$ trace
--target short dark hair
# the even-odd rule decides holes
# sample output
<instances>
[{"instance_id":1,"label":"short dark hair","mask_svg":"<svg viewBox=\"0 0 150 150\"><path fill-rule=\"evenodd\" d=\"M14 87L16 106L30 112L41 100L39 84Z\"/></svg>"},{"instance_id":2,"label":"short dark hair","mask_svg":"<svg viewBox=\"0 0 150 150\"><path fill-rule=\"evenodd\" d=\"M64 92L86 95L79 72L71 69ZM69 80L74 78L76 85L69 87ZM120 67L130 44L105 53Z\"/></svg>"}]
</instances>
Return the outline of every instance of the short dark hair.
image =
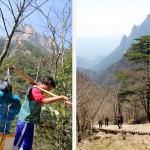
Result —
<instances>
[{"instance_id":1,"label":"short dark hair","mask_svg":"<svg viewBox=\"0 0 150 150\"><path fill-rule=\"evenodd\" d=\"M56 84L53 78L51 77L46 77L42 82L42 84L44 84L48 86L49 85L53 86L55 89L56 85Z\"/></svg>"}]
</instances>

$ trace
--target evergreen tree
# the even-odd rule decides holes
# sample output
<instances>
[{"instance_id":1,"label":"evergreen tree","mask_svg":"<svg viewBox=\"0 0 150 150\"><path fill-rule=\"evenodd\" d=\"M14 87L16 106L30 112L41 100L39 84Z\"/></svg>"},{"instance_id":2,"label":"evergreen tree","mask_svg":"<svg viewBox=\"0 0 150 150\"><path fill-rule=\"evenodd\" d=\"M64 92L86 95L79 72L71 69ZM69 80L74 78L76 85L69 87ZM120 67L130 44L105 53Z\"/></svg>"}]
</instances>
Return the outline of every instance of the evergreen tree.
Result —
<instances>
[{"instance_id":1,"label":"evergreen tree","mask_svg":"<svg viewBox=\"0 0 150 150\"><path fill-rule=\"evenodd\" d=\"M128 60L132 63L135 64L134 69L131 69L135 72L132 77L131 76L128 78L133 78L135 79L134 84L132 85L136 85L136 89L134 86L134 90L130 91L131 92L126 93L128 95L132 93L133 95L135 94L139 96L142 100L140 101L142 102L146 112L149 123L150 121L150 65L149 67L150 61L150 35L148 36L142 36L141 38L135 39L136 41L136 43L132 44L132 45L130 49L125 55L127 59ZM140 74L140 80L135 80L138 79L139 78L138 75ZM124 94L122 93L123 96L125 94L125 91ZM143 81L145 82L140 82Z\"/></svg>"}]
</instances>

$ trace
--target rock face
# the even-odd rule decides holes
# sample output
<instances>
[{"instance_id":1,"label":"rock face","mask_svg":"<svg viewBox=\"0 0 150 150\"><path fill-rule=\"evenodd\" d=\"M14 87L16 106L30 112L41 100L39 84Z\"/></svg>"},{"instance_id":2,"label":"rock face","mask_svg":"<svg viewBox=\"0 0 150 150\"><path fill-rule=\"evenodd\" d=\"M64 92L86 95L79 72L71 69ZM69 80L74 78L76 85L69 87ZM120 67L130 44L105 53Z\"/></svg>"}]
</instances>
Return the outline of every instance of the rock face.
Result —
<instances>
[{"instance_id":1,"label":"rock face","mask_svg":"<svg viewBox=\"0 0 150 150\"><path fill-rule=\"evenodd\" d=\"M125 35L124 34L119 45L112 53L103 59L100 63L95 66L96 67L91 68L91 70L94 70L98 72L105 69L114 63L115 63L122 58L124 53L131 47L132 43L134 43L136 38L140 38L141 36L148 35L150 34L150 15L148 15L146 19L140 24L142 25L134 25L130 34L128 37Z\"/></svg>"},{"instance_id":2,"label":"rock face","mask_svg":"<svg viewBox=\"0 0 150 150\"><path fill-rule=\"evenodd\" d=\"M34 45L41 46L47 50L48 51L50 51L50 49L52 42L51 38L43 34L44 35L39 34L31 25L24 25L20 27L13 37L12 41L15 42L19 42L17 43L22 44L23 41L28 41L34 44Z\"/></svg>"}]
</instances>

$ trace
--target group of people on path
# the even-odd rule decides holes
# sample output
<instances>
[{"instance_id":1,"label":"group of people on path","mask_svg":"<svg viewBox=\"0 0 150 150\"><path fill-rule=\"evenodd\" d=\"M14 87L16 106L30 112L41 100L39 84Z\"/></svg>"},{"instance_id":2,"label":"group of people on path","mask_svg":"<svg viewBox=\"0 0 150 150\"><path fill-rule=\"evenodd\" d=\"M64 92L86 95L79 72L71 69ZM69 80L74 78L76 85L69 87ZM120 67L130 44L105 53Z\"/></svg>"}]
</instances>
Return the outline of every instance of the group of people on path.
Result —
<instances>
[{"instance_id":1,"label":"group of people on path","mask_svg":"<svg viewBox=\"0 0 150 150\"><path fill-rule=\"evenodd\" d=\"M106 115L105 120L103 117L98 120L99 129L100 128L101 128L103 124L103 119L105 122L105 127L109 125L109 117L107 116ZM119 114L117 117L117 120L116 121L119 129L123 128L122 127L123 121L123 116Z\"/></svg>"},{"instance_id":2,"label":"group of people on path","mask_svg":"<svg viewBox=\"0 0 150 150\"><path fill-rule=\"evenodd\" d=\"M31 150L32 148L33 139L34 131L34 125L40 123L40 116L42 104L50 104L56 102L61 101L71 106L71 102L69 101L68 97L62 95L48 98L44 96L44 93L35 86L33 86L29 88L26 94L25 99L23 104L21 104L21 100L19 96L12 94L12 89L10 84L6 81L1 85L2 87L0 93L0 109L5 111L0 111L0 132L5 133L9 133L10 123L18 113L18 119L16 127L16 132L13 146L12 150L18 150L21 148L24 150ZM44 79L40 85L37 85L38 87L48 91L56 87L56 84L52 77L48 77Z\"/></svg>"},{"instance_id":3,"label":"group of people on path","mask_svg":"<svg viewBox=\"0 0 150 150\"><path fill-rule=\"evenodd\" d=\"M99 128L102 127L103 123L103 119L105 122L105 126L108 126L109 124L109 117L107 115L104 120L103 117L98 120Z\"/></svg>"}]
</instances>

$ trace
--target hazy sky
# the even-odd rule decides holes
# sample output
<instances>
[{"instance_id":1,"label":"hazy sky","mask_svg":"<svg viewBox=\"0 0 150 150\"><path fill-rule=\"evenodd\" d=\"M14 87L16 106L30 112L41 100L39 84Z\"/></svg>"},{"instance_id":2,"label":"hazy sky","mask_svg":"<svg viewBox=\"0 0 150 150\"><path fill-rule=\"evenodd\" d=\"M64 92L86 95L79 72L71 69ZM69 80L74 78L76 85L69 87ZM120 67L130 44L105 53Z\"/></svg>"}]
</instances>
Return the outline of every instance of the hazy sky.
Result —
<instances>
[{"instance_id":1,"label":"hazy sky","mask_svg":"<svg viewBox=\"0 0 150 150\"><path fill-rule=\"evenodd\" d=\"M134 24L138 25L139 24L143 21L150 12L150 0L76 0L76 34L77 38L90 37L98 37L109 38L107 37L114 38L119 38L124 34L128 35L130 32Z\"/></svg>"},{"instance_id":2,"label":"hazy sky","mask_svg":"<svg viewBox=\"0 0 150 150\"><path fill-rule=\"evenodd\" d=\"M76 15L75 23L76 25L76 37L77 39L84 38L98 38L111 39L120 41L122 36L124 35L124 34L128 36L130 33L132 29L133 25L138 25L142 23L148 14L150 14L150 0L76 0L76 9L75 7ZM81 53L77 51L77 55Z\"/></svg>"}]
</instances>

